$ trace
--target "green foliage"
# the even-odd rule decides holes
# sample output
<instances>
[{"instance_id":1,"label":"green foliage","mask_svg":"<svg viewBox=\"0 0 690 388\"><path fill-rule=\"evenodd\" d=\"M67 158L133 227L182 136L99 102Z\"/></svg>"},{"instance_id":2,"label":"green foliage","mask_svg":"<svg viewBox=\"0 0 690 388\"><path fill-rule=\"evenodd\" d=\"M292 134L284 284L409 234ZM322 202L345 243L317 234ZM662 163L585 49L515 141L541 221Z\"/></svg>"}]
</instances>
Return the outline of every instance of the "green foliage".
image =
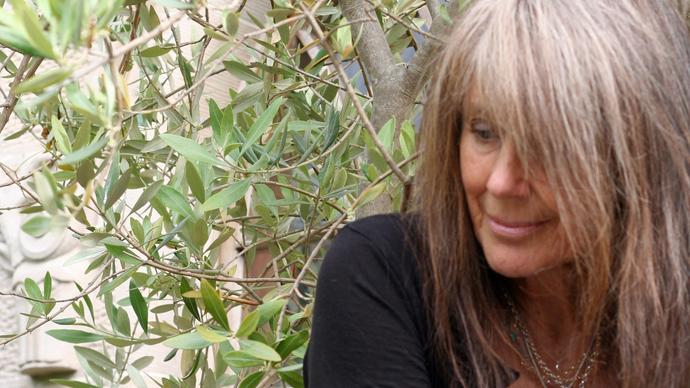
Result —
<instances>
[{"instance_id":1,"label":"green foliage","mask_svg":"<svg viewBox=\"0 0 690 388\"><path fill-rule=\"evenodd\" d=\"M276 1L266 15L250 15L247 10L203 8L205 2L180 0L76 0L67 7L59 0L12 0L0 13L1 77L22 75L17 58L27 54L29 65L43 61L34 75L25 74L11 91L20 98L14 111L27 127L26 132L3 136L8 143L35 127L45 129L39 137L51 162L41 166L23 184L37 196L23 212L31 215L20 228L35 238L71 227L82 248L62 265L85 265L85 279L70 290L72 297L57 300L50 273L41 280L25 279L21 294L31 306L28 329L51 320L48 336L72 344L84 373L84 381L57 379L52 382L70 387L116 386L120 385L176 387L262 386L279 380L292 387L302 387L301 367L308 340L318 264L328 245L323 243L364 204L386 194L398 208L403 202L403 184L392 173L388 155L407 176L415 173L416 132L410 121L388 121L376 135L383 149L362 126L353 98L370 113L373 105L354 48L359 38L334 2L327 1L314 13L339 58L330 58L319 42L300 41L297 32L310 30L300 6L314 7L315 1ZM399 61L404 50L417 45L408 26L422 25L417 13L423 1L384 1L377 14L394 55ZM154 358L139 355L148 346L163 346L172 349L164 361L180 363L181 375L152 380L147 368ZM228 89L228 99L213 100L204 89L219 71L242 82L242 87ZM358 95L347 94L338 79L332 62L348 68ZM189 42L181 39L179 20L167 23L182 12L192 29ZM243 27L247 21L270 33L247 37ZM205 12L219 12L220 26L206 23ZM102 306L108 319L97 323L94 305ZM237 258L228 257L227 246L235 244L241 251ZM238 323L228 318L230 311L243 311ZM404 27L387 14L405 21ZM295 19L271 29L288 18ZM413 120L417 107L408 113ZM267 263L257 258L271 256Z\"/></svg>"}]
</instances>

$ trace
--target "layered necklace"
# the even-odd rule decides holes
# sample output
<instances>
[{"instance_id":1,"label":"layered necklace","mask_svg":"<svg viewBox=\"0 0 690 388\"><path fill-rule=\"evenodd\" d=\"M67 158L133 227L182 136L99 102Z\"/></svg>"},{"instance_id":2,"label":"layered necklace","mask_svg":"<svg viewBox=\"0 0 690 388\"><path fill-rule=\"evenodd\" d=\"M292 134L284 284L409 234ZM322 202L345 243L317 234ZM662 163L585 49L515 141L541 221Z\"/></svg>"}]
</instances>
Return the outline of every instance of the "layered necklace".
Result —
<instances>
[{"instance_id":1,"label":"layered necklace","mask_svg":"<svg viewBox=\"0 0 690 388\"><path fill-rule=\"evenodd\" d=\"M599 354L600 341L598 336L594 336L587 350L582 355L578 362L566 368L562 368L559 361L555 364L554 368L549 367L537 350L537 349L527 329L523 323L519 312L511 296L506 293L506 300L513 316L513 320L512 329L510 334L511 340L516 344L521 337L522 347L521 361L524 366L532 369L537 376L543 388L548 388L554 386L560 388L574 388L572 387L584 388L596 362ZM524 363L526 358L529 364Z\"/></svg>"}]
</instances>

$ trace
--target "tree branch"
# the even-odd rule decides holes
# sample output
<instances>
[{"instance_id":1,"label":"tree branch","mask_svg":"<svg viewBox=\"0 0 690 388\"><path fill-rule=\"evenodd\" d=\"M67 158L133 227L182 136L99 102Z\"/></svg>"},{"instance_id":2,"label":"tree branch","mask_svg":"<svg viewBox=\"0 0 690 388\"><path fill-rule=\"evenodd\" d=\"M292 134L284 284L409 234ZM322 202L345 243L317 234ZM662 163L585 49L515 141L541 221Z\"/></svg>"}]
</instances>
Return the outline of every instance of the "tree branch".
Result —
<instances>
[{"instance_id":1,"label":"tree branch","mask_svg":"<svg viewBox=\"0 0 690 388\"><path fill-rule=\"evenodd\" d=\"M421 48L417 51L405 70L401 86L402 92L414 99L419 93L428 78L428 71L437 53L443 44L443 40L427 40ZM449 31L451 26L442 17L434 17L430 31L430 35L438 37L445 37ZM458 0L452 0L448 6L451 19L455 19L457 15L459 6ZM432 2L429 2L429 9Z\"/></svg>"},{"instance_id":2,"label":"tree branch","mask_svg":"<svg viewBox=\"0 0 690 388\"><path fill-rule=\"evenodd\" d=\"M375 14L374 7L365 0L341 0L341 6L342 12L348 20L363 20L354 24L352 30L352 35L356 42L358 52L364 65L364 69L367 73L372 84L375 93L377 83L383 80L390 69L396 65L391 51L382 28L381 27Z\"/></svg>"},{"instance_id":3,"label":"tree branch","mask_svg":"<svg viewBox=\"0 0 690 388\"><path fill-rule=\"evenodd\" d=\"M369 119L366 113L361 105L348 77L343 68L336 58L333 50L325 37L312 12L302 5L300 5L303 12L306 16L312 27L320 40L323 47L328 53L329 57L332 59L333 65L338 73L342 83L346 88L348 94L356 110L362 121L365 128L369 133L375 145L388 165L401 182L405 183L408 179L406 175L397 167L397 165L378 138L376 128L381 126L375 126Z\"/></svg>"},{"instance_id":4,"label":"tree branch","mask_svg":"<svg viewBox=\"0 0 690 388\"><path fill-rule=\"evenodd\" d=\"M426 0L426 5L430 15L432 19L436 19L436 18L438 14L438 9L439 5L437 0Z\"/></svg>"},{"instance_id":5,"label":"tree branch","mask_svg":"<svg viewBox=\"0 0 690 388\"><path fill-rule=\"evenodd\" d=\"M18 99L13 88L27 78L30 78L34 74L38 67L42 62L43 58L36 58L31 67L29 64L32 57L28 55L24 56L20 65L16 72L14 79L10 84L10 89L8 97L2 112L0 115L0 133L3 131L18 101Z\"/></svg>"}]
</instances>

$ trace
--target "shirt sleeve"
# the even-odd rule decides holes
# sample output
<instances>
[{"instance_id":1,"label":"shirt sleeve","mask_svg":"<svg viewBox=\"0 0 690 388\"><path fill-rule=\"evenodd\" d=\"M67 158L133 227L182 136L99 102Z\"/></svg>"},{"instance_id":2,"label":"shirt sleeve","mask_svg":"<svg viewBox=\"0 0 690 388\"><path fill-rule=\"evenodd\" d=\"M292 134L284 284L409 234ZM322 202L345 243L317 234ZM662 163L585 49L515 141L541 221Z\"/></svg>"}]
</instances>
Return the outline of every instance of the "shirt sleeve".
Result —
<instances>
[{"instance_id":1,"label":"shirt sleeve","mask_svg":"<svg viewBox=\"0 0 690 388\"><path fill-rule=\"evenodd\" d=\"M368 228L345 227L334 240L327 254L319 274L314 311L312 333L304 365L304 377L306 386L311 388L356 387L431 387L430 380L425 362L424 335L420 332L419 315L424 313L418 308L419 296L412 291L415 287L409 273L410 269L400 257L391 257L401 254L399 241L392 242L380 237L383 233L374 222L370 221Z\"/></svg>"}]
</instances>

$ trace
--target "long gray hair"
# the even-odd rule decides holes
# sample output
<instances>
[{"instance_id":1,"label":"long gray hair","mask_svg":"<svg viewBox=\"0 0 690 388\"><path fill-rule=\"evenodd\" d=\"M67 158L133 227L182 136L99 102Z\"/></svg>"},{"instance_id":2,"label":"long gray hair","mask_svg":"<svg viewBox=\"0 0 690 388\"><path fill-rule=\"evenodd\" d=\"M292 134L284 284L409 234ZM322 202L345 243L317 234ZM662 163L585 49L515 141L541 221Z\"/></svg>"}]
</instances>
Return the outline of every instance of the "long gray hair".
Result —
<instances>
[{"instance_id":1,"label":"long gray hair","mask_svg":"<svg viewBox=\"0 0 690 388\"><path fill-rule=\"evenodd\" d=\"M504 307L497 294L495 277L482 261L482 252L472 232L459 171L459 134L470 89L489 120L514 142L521 161L538 161L557 194L560 217L576 256L579 325L586 334L604 331L607 368L618 372L618 382L625 387L678 387L690 381L690 43L687 23L688 0L474 0L461 15L437 64L425 107L421 143L423 154L414 189L414 204L411 210L421 215L428 255L421 261L426 292L435 328L435 349L449 364L449 372L458 386L505 386L507 375L495 352L495 339L505 333Z\"/></svg>"}]
</instances>

